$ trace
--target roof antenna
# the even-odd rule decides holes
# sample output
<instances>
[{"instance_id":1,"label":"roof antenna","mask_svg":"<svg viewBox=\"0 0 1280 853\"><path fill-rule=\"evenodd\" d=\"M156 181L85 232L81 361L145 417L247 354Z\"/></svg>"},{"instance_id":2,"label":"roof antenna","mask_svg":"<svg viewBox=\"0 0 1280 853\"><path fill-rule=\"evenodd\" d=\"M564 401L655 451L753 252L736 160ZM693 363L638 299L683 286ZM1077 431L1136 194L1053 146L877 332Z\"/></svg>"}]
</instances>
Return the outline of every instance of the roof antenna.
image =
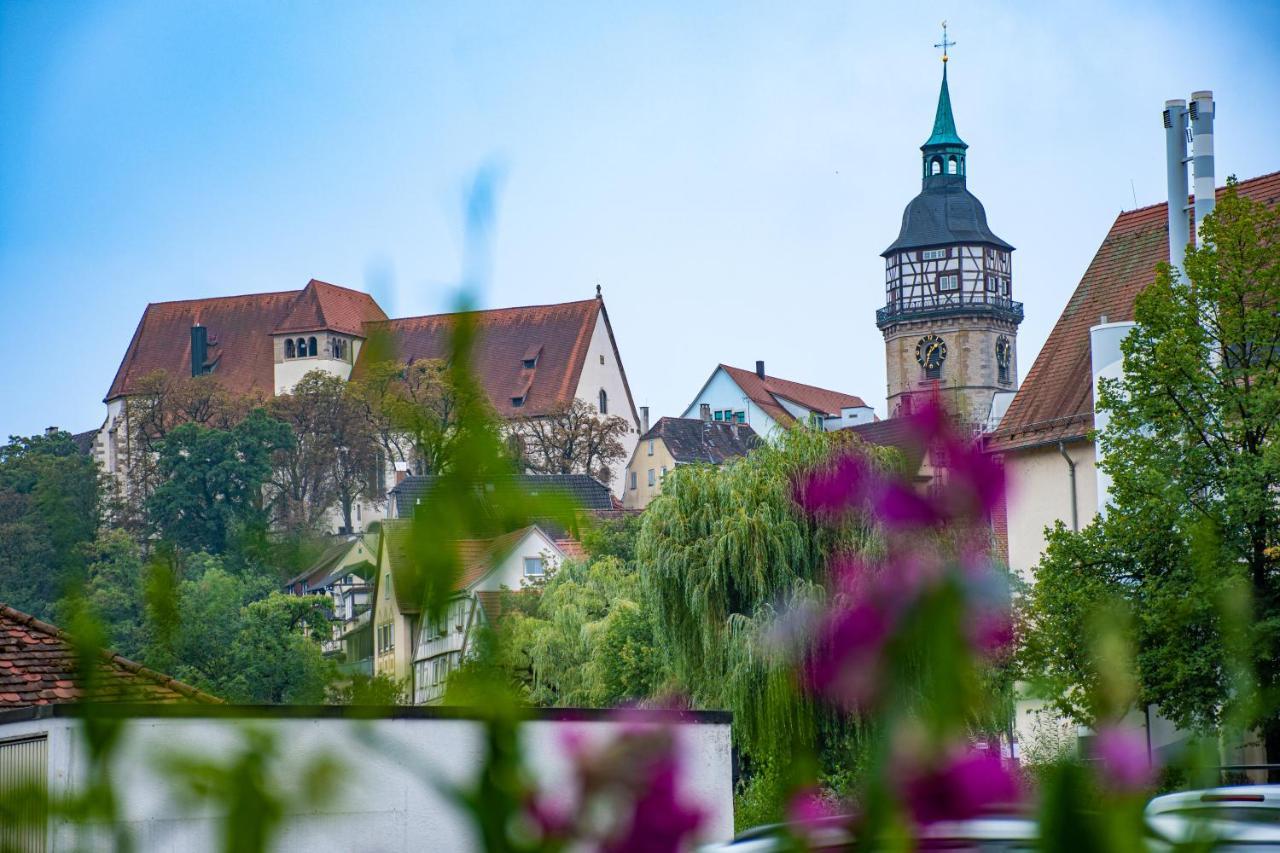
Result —
<instances>
[{"instance_id":1,"label":"roof antenna","mask_svg":"<svg viewBox=\"0 0 1280 853\"><path fill-rule=\"evenodd\" d=\"M1136 188L1133 180L1131 177L1131 190L1133 197L1134 209L1137 209L1138 203L1136 196Z\"/></svg>"}]
</instances>

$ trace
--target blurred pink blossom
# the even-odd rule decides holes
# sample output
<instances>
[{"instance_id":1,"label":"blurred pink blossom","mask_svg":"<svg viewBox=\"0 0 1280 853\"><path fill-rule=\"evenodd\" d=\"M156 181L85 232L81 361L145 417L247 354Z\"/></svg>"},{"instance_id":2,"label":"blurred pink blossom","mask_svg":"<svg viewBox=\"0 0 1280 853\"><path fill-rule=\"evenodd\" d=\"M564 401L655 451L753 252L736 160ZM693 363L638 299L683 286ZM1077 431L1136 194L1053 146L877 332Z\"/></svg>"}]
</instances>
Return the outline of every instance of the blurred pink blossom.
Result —
<instances>
[{"instance_id":1,"label":"blurred pink blossom","mask_svg":"<svg viewBox=\"0 0 1280 853\"><path fill-rule=\"evenodd\" d=\"M997 756L993 757L974 750L966 750L943 764L907 778L903 787L904 799L914 818L920 825L949 820L967 820L997 807L1016 804L1019 799L1019 788L1016 778Z\"/></svg>"},{"instance_id":2,"label":"blurred pink blossom","mask_svg":"<svg viewBox=\"0 0 1280 853\"><path fill-rule=\"evenodd\" d=\"M668 754L653 762L644 785L635 800L633 810L624 832L608 841L602 849L614 853L673 853L686 848L685 844L704 821L705 815L701 809L681 799L677 790L678 768L674 755Z\"/></svg>"},{"instance_id":3,"label":"blurred pink blossom","mask_svg":"<svg viewBox=\"0 0 1280 853\"><path fill-rule=\"evenodd\" d=\"M1144 733L1136 729L1117 726L1106 726L1097 731L1093 746L1093 754L1098 759L1100 780L1103 786L1115 791L1136 792L1148 788L1154 783L1156 768L1149 754Z\"/></svg>"},{"instance_id":4,"label":"blurred pink blossom","mask_svg":"<svg viewBox=\"0 0 1280 853\"><path fill-rule=\"evenodd\" d=\"M881 651L891 633L893 625L888 610L874 603L865 601L851 607L834 610L821 628L817 643L809 659L806 674L809 685L817 692L850 709L862 707L873 699L878 686Z\"/></svg>"}]
</instances>

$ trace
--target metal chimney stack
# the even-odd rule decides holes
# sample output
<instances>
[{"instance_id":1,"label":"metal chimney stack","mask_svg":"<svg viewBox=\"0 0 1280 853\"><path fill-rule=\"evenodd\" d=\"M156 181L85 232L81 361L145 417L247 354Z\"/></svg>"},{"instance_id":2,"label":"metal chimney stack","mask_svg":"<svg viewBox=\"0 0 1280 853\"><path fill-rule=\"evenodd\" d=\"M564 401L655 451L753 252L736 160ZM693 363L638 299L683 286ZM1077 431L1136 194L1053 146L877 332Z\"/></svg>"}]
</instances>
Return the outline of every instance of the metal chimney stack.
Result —
<instances>
[{"instance_id":1,"label":"metal chimney stack","mask_svg":"<svg viewBox=\"0 0 1280 853\"><path fill-rule=\"evenodd\" d=\"M1166 100L1163 118L1166 136L1168 206L1169 264L1182 273L1186 247L1190 240L1188 215L1187 136L1187 112L1185 100Z\"/></svg>"},{"instance_id":2,"label":"metal chimney stack","mask_svg":"<svg viewBox=\"0 0 1280 853\"><path fill-rule=\"evenodd\" d=\"M1211 90L1193 92L1189 109L1193 140L1194 193L1195 220L1198 245L1203 218L1214 209L1216 197L1213 136L1215 105Z\"/></svg>"}]
</instances>

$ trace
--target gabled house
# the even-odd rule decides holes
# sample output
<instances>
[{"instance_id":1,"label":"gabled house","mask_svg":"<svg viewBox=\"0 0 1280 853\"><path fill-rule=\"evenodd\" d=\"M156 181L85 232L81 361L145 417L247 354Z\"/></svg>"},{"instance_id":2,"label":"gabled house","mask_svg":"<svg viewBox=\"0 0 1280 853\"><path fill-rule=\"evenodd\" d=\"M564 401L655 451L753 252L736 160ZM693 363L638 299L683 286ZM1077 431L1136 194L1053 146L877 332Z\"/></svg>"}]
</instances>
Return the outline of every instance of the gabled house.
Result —
<instances>
[{"instance_id":1,"label":"gabled house","mask_svg":"<svg viewBox=\"0 0 1280 853\"><path fill-rule=\"evenodd\" d=\"M577 542L555 539L536 524L493 538L442 542L440 547L455 548L462 569L444 620L433 622L424 617L420 578L416 578L411 543L411 520L390 518L383 524L372 615L374 643L374 672L408 682L415 705L437 701L443 696L445 679L466 655L473 632L496 612L498 594L505 590L520 590L528 579L540 579L566 558L582 554Z\"/></svg>"},{"instance_id":2,"label":"gabled house","mask_svg":"<svg viewBox=\"0 0 1280 853\"><path fill-rule=\"evenodd\" d=\"M73 639L61 629L0 603L0 710L28 706L77 702L85 697L77 666L77 653ZM98 680L94 697L95 701L142 703L221 703L218 698L104 649L100 651L96 676Z\"/></svg>"},{"instance_id":3,"label":"gabled house","mask_svg":"<svg viewBox=\"0 0 1280 853\"><path fill-rule=\"evenodd\" d=\"M785 429L796 424L831 430L875 420L874 410L857 396L766 375L764 361L757 361L755 372L722 364L718 365L683 414L683 418L708 419L714 422L748 423L758 435L768 438Z\"/></svg>"},{"instance_id":4,"label":"gabled house","mask_svg":"<svg viewBox=\"0 0 1280 853\"><path fill-rule=\"evenodd\" d=\"M536 524L490 540L467 540L455 543L463 562L463 570L443 618L439 620L423 619L419 628L413 658L413 704L432 704L442 700L449 673L458 668L470 651L477 631L496 620L501 612L503 596L521 590L531 581L538 581L571 555Z\"/></svg>"},{"instance_id":5,"label":"gabled house","mask_svg":"<svg viewBox=\"0 0 1280 853\"><path fill-rule=\"evenodd\" d=\"M666 474L682 465L700 464L719 465L729 460L746 455L760 441L755 431L749 424L735 420L717 421L699 418L679 418L663 417L641 436L628 464L623 503L627 509L644 509L661 491Z\"/></svg>"},{"instance_id":6,"label":"gabled house","mask_svg":"<svg viewBox=\"0 0 1280 853\"><path fill-rule=\"evenodd\" d=\"M324 595L331 599L332 636L321 638L321 646L326 655L337 659L345 671L372 674L372 634L369 611L376 568L379 535L375 532L360 535L337 537L308 568L285 584L285 591L297 595Z\"/></svg>"}]
</instances>

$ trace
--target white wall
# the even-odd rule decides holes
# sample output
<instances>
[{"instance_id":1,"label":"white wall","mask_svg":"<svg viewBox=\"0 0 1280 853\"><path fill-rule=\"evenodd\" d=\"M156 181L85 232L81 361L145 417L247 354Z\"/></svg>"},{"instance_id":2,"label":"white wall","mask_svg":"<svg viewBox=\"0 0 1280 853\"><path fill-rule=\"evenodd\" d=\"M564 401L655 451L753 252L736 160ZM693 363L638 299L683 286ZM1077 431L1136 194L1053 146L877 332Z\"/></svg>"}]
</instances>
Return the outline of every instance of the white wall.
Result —
<instances>
[{"instance_id":1,"label":"white wall","mask_svg":"<svg viewBox=\"0 0 1280 853\"><path fill-rule=\"evenodd\" d=\"M713 412L718 409L746 410L747 421L758 435L768 438L773 437L780 428L774 420L751 401L733 379L721 368L717 367L711 378L701 392L684 411L682 418L698 418L701 404L708 403Z\"/></svg>"},{"instance_id":2,"label":"white wall","mask_svg":"<svg viewBox=\"0 0 1280 853\"><path fill-rule=\"evenodd\" d=\"M399 718L364 721L322 717L282 718L136 718L127 724L113 771L123 819L141 851L219 851L217 835L224 811L209 807L189 807L178 802L175 784L156 770L157 760L187 754L224 764L242 748L245 729L256 728L274 738L279 757L272 774L274 790L296 790L307 765L323 755L341 762L335 794L328 804L296 801L287 808L274 852L340 850L349 853L479 849L466 820L425 777L430 774L453 783L469 782L480 767L483 747L482 726L475 721L406 713ZM733 834L730 725L713 721L674 723L683 763L682 791L709 813L704 840L726 840ZM571 766L563 744L567 731L581 732L589 744L606 738L634 722L605 721L602 714L587 722L541 719L525 723L522 732L528 766L542 789L554 795L570 790ZM75 720L60 716L0 724L0 739L47 733L49 738L49 791L54 797L83 782L87 755ZM102 836L96 844L77 845L72 827L54 827L50 850L111 849Z\"/></svg>"},{"instance_id":3,"label":"white wall","mask_svg":"<svg viewBox=\"0 0 1280 853\"><path fill-rule=\"evenodd\" d=\"M1044 530L1060 519L1069 529L1071 525L1070 468L1054 444L1005 455L1004 460L1008 486L1007 511L1009 555L1009 566L1026 581L1031 581L1031 571L1039 562L1045 546ZM1092 522L1097 511L1097 494L1093 442L1077 441L1064 445L1076 466L1076 495L1079 526L1083 528Z\"/></svg>"},{"instance_id":4,"label":"white wall","mask_svg":"<svg viewBox=\"0 0 1280 853\"><path fill-rule=\"evenodd\" d=\"M630 430L622 440L624 455L613 465L613 475L609 485L615 495L622 497L625 467L639 438L640 426L632 406L623 377L622 366L615 354L602 311L597 319L575 396L594 407L598 406L600 389L605 390L608 398L608 415L622 417L630 424Z\"/></svg>"}]
</instances>

